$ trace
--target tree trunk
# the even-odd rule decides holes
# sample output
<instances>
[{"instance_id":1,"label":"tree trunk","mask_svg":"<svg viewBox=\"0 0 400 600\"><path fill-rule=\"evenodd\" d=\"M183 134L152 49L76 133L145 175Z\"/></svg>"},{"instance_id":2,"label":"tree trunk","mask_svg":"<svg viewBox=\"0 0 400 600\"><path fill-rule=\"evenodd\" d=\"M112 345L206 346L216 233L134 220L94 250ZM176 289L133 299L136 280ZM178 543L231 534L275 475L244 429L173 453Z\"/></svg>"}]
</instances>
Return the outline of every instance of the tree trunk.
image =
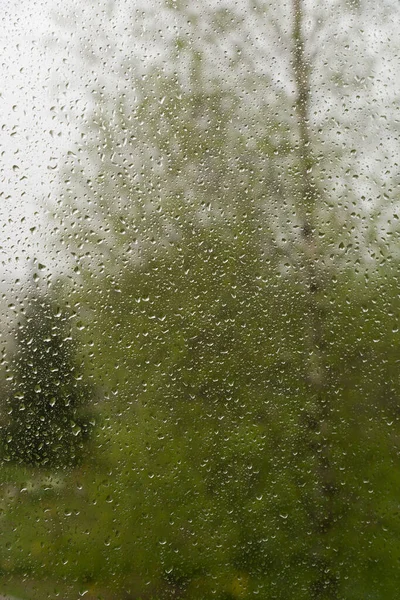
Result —
<instances>
[{"instance_id":1,"label":"tree trunk","mask_svg":"<svg viewBox=\"0 0 400 600\"><path fill-rule=\"evenodd\" d=\"M312 171L314 162L310 136L310 94L309 75L310 69L305 52L305 42L303 30L303 0L292 0L293 14L293 66L295 90L296 94L295 105L299 139L299 165L300 187L296 202L297 214L301 224L301 236L300 249L307 308L305 319L305 351L307 355L306 374L308 398L310 409L306 418L306 444L313 453L317 467L316 480L318 501L308 502L307 510L312 523L314 539L316 543L316 551L313 557L313 564L317 570L310 592L310 599L337 598L337 582L326 555L327 538L335 522L334 500L336 491L333 472L329 439L329 395L324 340L326 325L322 298L324 286L324 274L322 269L318 246L317 214L320 197L313 179Z\"/></svg>"}]
</instances>

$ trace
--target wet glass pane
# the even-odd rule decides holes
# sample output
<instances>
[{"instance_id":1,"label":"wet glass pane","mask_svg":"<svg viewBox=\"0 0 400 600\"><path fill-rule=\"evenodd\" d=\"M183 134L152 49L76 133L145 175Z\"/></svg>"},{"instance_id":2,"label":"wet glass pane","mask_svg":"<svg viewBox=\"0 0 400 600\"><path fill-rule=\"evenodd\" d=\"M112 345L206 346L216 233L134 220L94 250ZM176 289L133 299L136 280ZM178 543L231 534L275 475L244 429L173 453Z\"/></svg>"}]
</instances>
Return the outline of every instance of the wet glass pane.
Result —
<instances>
[{"instance_id":1,"label":"wet glass pane","mask_svg":"<svg viewBox=\"0 0 400 600\"><path fill-rule=\"evenodd\" d=\"M2 3L1 139L0 460L0 596L8 599L199 600L291 599L302 600L394 600L398 598L400 548L399 213L399 118L398 114L399 6L393 0L261 1L104 0L78 3L71 0L22 0Z\"/></svg>"}]
</instances>

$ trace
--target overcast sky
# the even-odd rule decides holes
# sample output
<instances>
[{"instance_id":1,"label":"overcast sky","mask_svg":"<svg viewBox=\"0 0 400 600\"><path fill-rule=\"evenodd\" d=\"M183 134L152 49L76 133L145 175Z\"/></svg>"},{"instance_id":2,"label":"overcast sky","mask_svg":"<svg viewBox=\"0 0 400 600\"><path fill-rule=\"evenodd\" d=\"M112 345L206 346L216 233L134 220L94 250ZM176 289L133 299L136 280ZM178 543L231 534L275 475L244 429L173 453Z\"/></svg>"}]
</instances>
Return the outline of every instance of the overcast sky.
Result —
<instances>
[{"instance_id":1,"label":"overcast sky","mask_svg":"<svg viewBox=\"0 0 400 600\"><path fill-rule=\"evenodd\" d=\"M54 190L57 183L54 171L55 161L63 141L51 132L53 126L57 132L57 125L52 118L51 108L53 103L52 76L57 61L45 47L44 40L51 30L50 9L53 2L45 1L16 0L6 1L2 0L0 4L3 46L1 50L0 111L2 121L0 133L1 157L1 176L2 180L0 206L2 278L8 280L26 270L26 263L40 254L42 234L41 221L34 213L41 211L42 199Z\"/></svg>"}]
</instances>

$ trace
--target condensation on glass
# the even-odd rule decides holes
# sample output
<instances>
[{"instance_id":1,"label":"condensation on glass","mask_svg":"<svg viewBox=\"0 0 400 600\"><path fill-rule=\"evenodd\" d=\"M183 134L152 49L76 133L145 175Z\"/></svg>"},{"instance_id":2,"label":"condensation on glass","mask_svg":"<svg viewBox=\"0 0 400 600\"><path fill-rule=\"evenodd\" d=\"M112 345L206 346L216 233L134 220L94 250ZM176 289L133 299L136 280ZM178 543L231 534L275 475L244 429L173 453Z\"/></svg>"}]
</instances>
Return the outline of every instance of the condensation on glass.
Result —
<instances>
[{"instance_id":1,"label":"condensation on glass","mask_svg":"<svg viewBox=\"0 0 400 600\"><path fill-rule=\"evenodd\" d=\"M306 0L162 2L22 0L2 3L1 146L0 459L0 596L30 600L47 598L232 600L263 599L346 600L398 598L399 524L399 270L398 133L399 8L396 2L359 0L318 3Z\"/></svg>"}]
</instances>

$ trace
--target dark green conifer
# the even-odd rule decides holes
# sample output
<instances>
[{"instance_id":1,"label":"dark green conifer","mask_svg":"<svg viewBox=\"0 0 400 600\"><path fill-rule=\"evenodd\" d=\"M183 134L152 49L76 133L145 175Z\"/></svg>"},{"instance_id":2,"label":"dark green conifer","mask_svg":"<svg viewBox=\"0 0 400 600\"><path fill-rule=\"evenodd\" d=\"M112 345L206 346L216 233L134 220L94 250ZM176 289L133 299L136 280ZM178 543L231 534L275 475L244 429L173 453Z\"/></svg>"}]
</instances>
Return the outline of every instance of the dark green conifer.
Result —
<instances>
[{"instance_id":1,"label":"dark green conifer","mask_svg":"<svg viewBox=\"0 0 400 600\"><path fill-rule=\"evenodd\" d=\"M82 379L77 368L76 347L69 333L65 316L49 300L39 296L31 299L17 333L17 347L13 362L13 380L8 400L9 410L9 422L6 428L5 445L5 456L8 460L35 466L52 467L74 466L80 461L85 441L88 437L89 429L88 403L90 395L90 388Z\"/></svg>"}]
</instances>

